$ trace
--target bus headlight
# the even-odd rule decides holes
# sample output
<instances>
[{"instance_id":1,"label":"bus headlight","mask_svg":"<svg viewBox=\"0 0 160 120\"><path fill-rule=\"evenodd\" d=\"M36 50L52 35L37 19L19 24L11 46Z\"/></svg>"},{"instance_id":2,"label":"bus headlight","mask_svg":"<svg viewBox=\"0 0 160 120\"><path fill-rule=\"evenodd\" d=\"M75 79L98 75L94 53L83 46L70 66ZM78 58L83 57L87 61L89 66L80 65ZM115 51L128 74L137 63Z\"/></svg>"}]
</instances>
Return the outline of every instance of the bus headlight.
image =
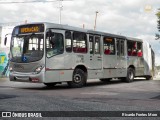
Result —
<instances>
[{"instance_id":1,"label":"bus headlight","mask_svg":"<svg viewBox=\"0 0 160 120\"><path fill-rule=\"evenodd\" d=\"M41 72L41 71L44 67L45 66L40 66L36 68L35 71L37 74Z\"/></svg>"}]
</instances>

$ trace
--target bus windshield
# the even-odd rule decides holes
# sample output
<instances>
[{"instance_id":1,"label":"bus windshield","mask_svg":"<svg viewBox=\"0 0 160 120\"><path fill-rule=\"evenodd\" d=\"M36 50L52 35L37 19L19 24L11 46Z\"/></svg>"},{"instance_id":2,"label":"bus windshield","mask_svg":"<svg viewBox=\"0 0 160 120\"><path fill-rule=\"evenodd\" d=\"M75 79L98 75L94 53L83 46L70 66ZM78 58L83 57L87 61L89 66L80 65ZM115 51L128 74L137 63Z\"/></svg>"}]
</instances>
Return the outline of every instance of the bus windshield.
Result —
<instances>
[{"instance_id":1,"label":"bus windshield","mask_svg":"<svg viewBox=\"0 0 160 120\"><path fill-rule=\"evenodd\" d=\"M11 61L14 62L23 63L34 62L42 59L43 56L44 36L43 34L36 34L32 33L32 34L25 35L13 36L11 42Z\"/></svg>"}]
</instances>

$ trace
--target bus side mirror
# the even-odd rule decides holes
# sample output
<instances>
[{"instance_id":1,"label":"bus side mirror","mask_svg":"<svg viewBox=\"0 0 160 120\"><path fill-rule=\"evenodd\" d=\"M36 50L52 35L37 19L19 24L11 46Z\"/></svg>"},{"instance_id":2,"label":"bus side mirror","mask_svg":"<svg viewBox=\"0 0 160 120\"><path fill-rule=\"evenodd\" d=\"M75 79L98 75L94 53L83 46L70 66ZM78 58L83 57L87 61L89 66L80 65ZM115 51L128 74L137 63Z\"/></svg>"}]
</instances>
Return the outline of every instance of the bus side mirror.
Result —
<instances>
[{"instance_id":1,"label":"bus side mirror","mask_svg":"<svg viewBox=\"0 0 160 120\"><path fill-rule=\"evenodd\" d=\"M5 37L4 43L5 47L7 43L7 37Z\"/></svg>"},{"instance_id":2,"label":"bus side mirror","mask_svg":"<svg viewBox=\"0 0 160 120\"><path fill-rule=\"evenodd\" d=\"M55 35L54 32L53 33L50 29L46 34L46 37L51 37Z\"/></svg>"},{"instance_id":3,"label":"bus side mirror","mask_svg":"<svg viewBox=\"0 0 160 120\"><path fill-rule=\"evenodd\" d=\"M55 41L54 42L55 33L50 30L47 32L46 38L47 37L49 37L49 41L52 45Z\"/></svg>"}]
</instances>

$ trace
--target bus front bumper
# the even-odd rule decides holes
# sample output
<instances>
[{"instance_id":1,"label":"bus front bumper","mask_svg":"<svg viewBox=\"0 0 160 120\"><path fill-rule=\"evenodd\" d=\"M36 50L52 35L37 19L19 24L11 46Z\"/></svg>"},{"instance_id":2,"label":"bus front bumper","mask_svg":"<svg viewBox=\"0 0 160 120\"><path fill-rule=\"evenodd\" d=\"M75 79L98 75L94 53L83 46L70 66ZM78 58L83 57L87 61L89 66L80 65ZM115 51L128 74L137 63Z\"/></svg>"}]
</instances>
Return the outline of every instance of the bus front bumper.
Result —
<instances>
[{"instance_id":1,"label":"bus front bumper","mask_svg":"<svg viewBox=\"0 0 160 120\"><path fill-rule=\"evenodd\" d=\"M44 72L40 72L39 74L33 73L29 73L15 72L10 72L9 79L10 77L10 81L21 82L30 82L39 83L43 83L44 79Z\"/></svg>"}]
</instances>

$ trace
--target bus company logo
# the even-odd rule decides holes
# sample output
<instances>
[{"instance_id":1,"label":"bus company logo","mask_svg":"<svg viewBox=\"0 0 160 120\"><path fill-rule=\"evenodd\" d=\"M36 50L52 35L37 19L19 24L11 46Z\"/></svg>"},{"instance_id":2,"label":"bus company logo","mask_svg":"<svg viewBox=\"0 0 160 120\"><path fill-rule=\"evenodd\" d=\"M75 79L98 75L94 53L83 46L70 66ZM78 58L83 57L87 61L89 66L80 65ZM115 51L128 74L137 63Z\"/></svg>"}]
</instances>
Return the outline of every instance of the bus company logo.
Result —
<instances>
[{"instance_id":1,"label":"bus company logo","mask_svg":"<svg viewBox=\"0 0 160 120\"><path fill-rule=\"evenodd\" d=\"M11 112L2 112L2 117L11 117Z\"/></svg>"}]
</instances>

